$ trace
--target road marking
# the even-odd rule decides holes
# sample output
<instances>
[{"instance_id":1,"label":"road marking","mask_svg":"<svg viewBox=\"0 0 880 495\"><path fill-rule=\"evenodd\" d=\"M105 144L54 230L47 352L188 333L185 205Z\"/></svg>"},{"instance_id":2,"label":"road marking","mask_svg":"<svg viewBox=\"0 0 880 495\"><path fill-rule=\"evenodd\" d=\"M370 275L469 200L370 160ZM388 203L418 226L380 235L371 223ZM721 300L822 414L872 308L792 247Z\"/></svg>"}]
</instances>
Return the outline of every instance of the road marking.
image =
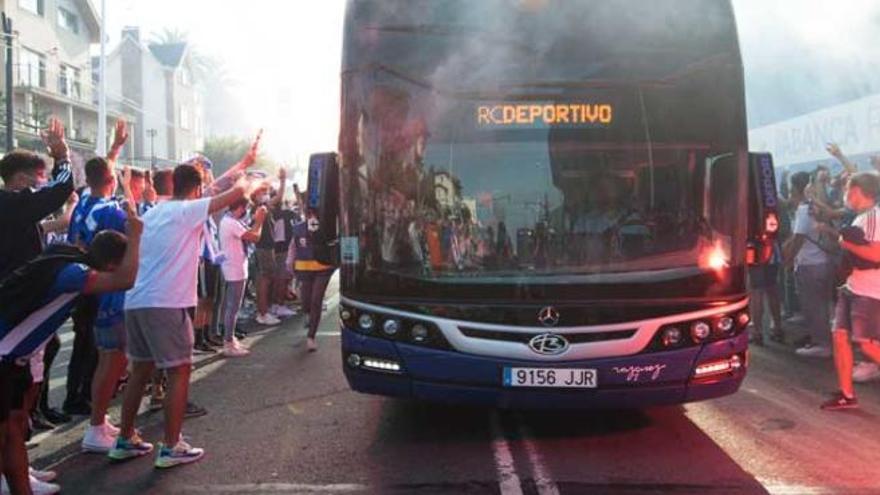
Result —
<instances>
[{"instance_id":1,"label":"road marking","mask_svg":"<svg viewBox=\"0 0 880 495\"><path fill-rule=\"evenodd\" d=\"M559 490L556 484L552 479L539 452L537 444L534 440L534 436L524 422L522 415L517 414L516 417L519 433L531 467L533 476L539 495L559 495Z\"/></svg>"},{"instance_id":2,"label":"road marking","mask_svg":"<svg viewBox=\"0 0 880 495\"><path fill-rule=\"evenodd\" d=\"M335 484L321 485L286 483L254 483L252 484L208 485L196 485L186 486L178 490L174 490L175 493L269 493L352 493L369 491L369 486L357 484Z\"/></svg>"},{"instance_id":3,"label":"road marking","mask_svg":"<svg viewBox=\"0 0 880 495\"><path fill-rule=\"evenodd\" d=\"M490 414L490 425L492 436L492 446L496 468L498 475L499 487L502 495L523 495L520 479L516 472L515 463L511 449L500 422L498 411L492 411Z\"/></svg>"}]
</instances>

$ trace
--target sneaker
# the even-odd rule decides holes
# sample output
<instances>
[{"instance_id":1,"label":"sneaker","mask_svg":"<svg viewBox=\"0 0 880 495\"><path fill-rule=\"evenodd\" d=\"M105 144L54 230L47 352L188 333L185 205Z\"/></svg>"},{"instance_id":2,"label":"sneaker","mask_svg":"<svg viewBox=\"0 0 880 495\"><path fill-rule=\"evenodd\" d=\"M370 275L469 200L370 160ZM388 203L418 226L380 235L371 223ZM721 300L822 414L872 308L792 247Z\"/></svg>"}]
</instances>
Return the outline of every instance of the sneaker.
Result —
<instances>
[{"instance_id":1,"label":"sneaker","mask_svg":"<svg viewBox=\"0 0 880 495\"><path fill-rule=\"evenodd\" d=\"M108 453L108 457L114 461L122 461L146 455L153 451L153 445L142 440L137 432L130 439L126 439L121 436L118 436L114 445Z\"/></svg>"},{"instance_id":2,"label":"sneaker","mask_svg":"<svg viewBox=\"0 0 880 495\"><path fill-rule=\"evenodd\" d=\"M207 343L203 341L204 342L199 342L195 344L193 349L195 353L200 354L213 354L217 351Z\"/></svg>"},{"instance_id":3,"label":"sneaker","mask_svg":"<svg viewBox=\"0 0 880 495\"><path fill-rule=\"evenodd\" d=\"M307 341L306 345L308 352L315 352L319 349L318 348L317 344L314 338L308 338Z\"/></svg>"},{"instance_id":4,"label":"sneaker","mask_svg":"<svg viewBox=\"0 0 880 495\"><path fill-rule=\"evenodd\" d=\"M195 462L201 459L204 455L204 449L193 447L181 439L172 449L161 444L154 464L155 468L164 469Z\"/></svg>"},{"instance_id":5,"label":"sneaker","mask_svg":"<svg viewBox=\"0 0 880 495\"><path fill-rule=\"evenodd\" d=\"M827 401L821 404L820 408L823 410L831 410L829 411L838 410L851 409L858 408L858 400L854 397L848 398L839 391L836 395Z\"/></svg>"},{"instance_id":6,"label":"sneaker","mask_svg":"<svg viewBox=\"0 0 880 495\"><path fill-rule=\"evenodd\" d=\"M877 363L863 361L856 364L853 370L853 381L860 383L863 383L875 380L880 378L880 367Z\"/></svg>"},{"instance_id":7,"label":"sneaker","mask_svg":"<svg viewBox=\"0 0 880 495\"><path fill-rule=\"evenodd\" d=\"M42 481L31 474L30 479L30 487L33 495L53 495L61 492L61 488L59 485ZM0 492L4 495L10 494L11 491L4 475L0 480Z\"/></svg>"},{"instance_id":8,"label":"sneaker","mask_svg":"<svg viewBox=\"0 0 880 495\"><path fill-rule=\"evenodd\" d=\"M824 346L814 345L806 345L798 349L794 352L799 356L805 357L820 358L827 358L832 356L832 352L830 348Z\"/></svg>"},{"instance_id":9,"label":"sneaker","mask_svg":"<svg viewBox=\"0 0 880 495\"><path fill-rule=\"evenodd\" d=\"M276 305L272 307L271 313L280 318L292 317L297 315L297 312L285 306L281 305Z\"/></svg>"},{"instance_id":10,"label":"sneaker","mask_svg":"<svg viewBox=\"0 0 880 495\"><path fill-rule=\"evenodd\" d=\"M281 323L280 319L270 313L265 314L259 314L255 320L258 324L270 326L277 325Z\"/></svg>"},{"instance_id":11,"label":"sneaker","mask_svg":"<svg viewBox=\"0 0 880 495\"><path fill-rule=\"evenodd\" d=\"M109 433L114 436L119 435L120 429L111 423L109 415L105 415L103 427Z\"/></svg>"},{"instance_id":12,"label":"sneaker","mask_svg":"<svg viewBox=\"0 0 880 495\"><path fill-rule=\"evenodd\" d=\"M57 479L57 474L55 471L47 470L38 470L32 467L29 467L29 474L34 478L40 481L47 483L51 482Z\"/></svg>"},{"instance_id":13,"label":"sneaker","mask_svg":"<svg viewBox=\"0 0 880 495\"><path fill-rule=\"evenodd\" d=\"M187 405L184 417L187 418L193 418L203 416L207 414L207 410L204 408L192 402L187 402Z\"/></svg>"},{"instance_id":14,"label":"sneaker","mask_svg":"<svg viewBox=\"0 0 880 495\"><path fill-rule=\"evenodd\" d=\"M116 443L117 435L112 434L106 427L106 423L96 426L88 425L85 434L81 443L81 451L89 453L97 453L106 454L113 448Z\"/></svg>"},{"instance_id":15,"label":"sneaker","mask_svg":"<svg viewBox=\"0 0 880 495\"><path fill-rule=\"evenodd\" d=\"M224 345L223 354L224 356L232 358L239 357L243 357L249 355L250 351L239 346L234 342L228 342Z\"/></svg>"},{"instance_id":16,"label":"sneaker","mask_svg":"<svg viewBox=\"0 0 880 495\"><path fill-rule=\"evenodd\" d=\"M30 416L30 421L32 429L39 431L47 431L56 428L56 425L43 416L39 411L34 411Z\"/></svg>"}]
</instances>

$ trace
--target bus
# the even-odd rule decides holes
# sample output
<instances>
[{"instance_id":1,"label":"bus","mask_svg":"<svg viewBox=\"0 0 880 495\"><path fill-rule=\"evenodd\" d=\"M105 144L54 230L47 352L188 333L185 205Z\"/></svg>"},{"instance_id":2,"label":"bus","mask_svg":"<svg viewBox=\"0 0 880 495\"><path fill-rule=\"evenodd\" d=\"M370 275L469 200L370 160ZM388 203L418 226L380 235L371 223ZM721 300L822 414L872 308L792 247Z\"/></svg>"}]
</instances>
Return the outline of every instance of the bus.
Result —
<instances>
[{"instance_id":1,"label":"bus","mask_svg":"<svg viewBox=\"0 0 880 495\"><path fill-rule=\"evenodd\" d=\"M341 347L344 373L352 390L377 395L514 408L640 407L703 400L736 392L748 368L748 265L765 260L775 192L770 159L748 154L743 72L732 5L726 0L665 0L654 2L613 0L349 0L345 19L341 88L341 125L338 153L314 155L310 163L309 206L319 210L325 253L335 252L341 267Z\"/></svg>"}]
</instances>

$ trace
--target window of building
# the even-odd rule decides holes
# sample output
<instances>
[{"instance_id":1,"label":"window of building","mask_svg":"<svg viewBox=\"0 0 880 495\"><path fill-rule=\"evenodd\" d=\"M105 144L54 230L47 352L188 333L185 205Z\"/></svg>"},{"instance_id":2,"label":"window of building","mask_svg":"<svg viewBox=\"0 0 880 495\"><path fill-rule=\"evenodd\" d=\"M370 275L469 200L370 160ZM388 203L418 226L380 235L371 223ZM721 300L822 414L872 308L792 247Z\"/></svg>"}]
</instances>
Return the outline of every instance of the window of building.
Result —
<instances>
[{"instance_id":1,"label":"window of building","mask_svg":"<svg viewBox=\"0 0 880 495\"><path fill-rule=\"evenodd\" d=\"M20 8L27 11L37 15L43 16L45 12L44 9L44 0L19 0L18 2Z\"/></svg>"},{"instance_id":2,"label":"window of building","mask_svg":"<svg viewBox=\"0 0 880 495\"><path fill-rule=\"evenodd\" d=\"M181 105L179 114L180 116L180 122L179 124L180 128L186 130L190 129L190 119L191 117L189 107L186 105Z\"/></svg>"},{"instance_id":3,"label":"window of building","mask_svg":"<svg viewBox=\"0 0 880 495\"><path fill-rule=\"evenodd\" d=\"M77 77L76 73L78 72L75 68L62 64L59 69L58 92L63 95L71 97L74 97L74 84Z\"/></svg>"},{"instance_id":4,"label":"window of building","mask_svg":"<svg viewBox=\"0 0 880 495\"><path fill-rule=\"evenodd\" d=\"M81 71L74 68L72 72L72 91L71 95L74 99L81 100L82 96Z\"/></svg>"},{"instance_id":5,"label":"window of building","mask_svg":"<svg viewBox=\"0 0 880 495\"><path fill-rule=\"evenodd\" d=\"M37 52L25 48L21 48L19 59L18 81L19 85L45 88L46 82L46 60L45 56Z\"/></svg>"},{"instance_id":6,"label":"window of building","mask_svg":"<svg viewBox=\"0 0 880 495\"><path fill-rule=\"evenodd\" d=\"M58 7L58 25L74 33L79 33L79 24L77 15L73 12L63 7Z\"/></svg>"}]
</instances>

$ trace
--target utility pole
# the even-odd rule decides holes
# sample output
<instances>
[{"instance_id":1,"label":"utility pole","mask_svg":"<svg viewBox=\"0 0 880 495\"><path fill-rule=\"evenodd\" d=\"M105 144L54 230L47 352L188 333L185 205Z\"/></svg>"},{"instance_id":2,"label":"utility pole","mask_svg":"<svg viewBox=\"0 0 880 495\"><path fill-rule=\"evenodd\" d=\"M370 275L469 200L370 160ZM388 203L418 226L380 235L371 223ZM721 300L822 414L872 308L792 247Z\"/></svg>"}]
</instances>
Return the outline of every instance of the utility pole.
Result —
<instances>
[{"instance_id":1,"label":"utility pole","mask_svg":"<svg viewBox=\"0 0 880 495\"><path fill-rule=\"evenodd\" d=\"M106 0L101 0L100 44L99 73L99 102L97 147L96 152L98 156L106 156L107 152L107 128L106 67Z\"/></svg>"},{"instance_id":2,"label":"utility pole","mask_svg":"<svg viewBox=\"0 0 880 495\"><path fill-rule=\"evenodd\" d=\"M157 130L152 128L147 130L147 134L150 139L150 144L151 168L154 172L156 168L156 159L154 149L154 140L157 134Z\"/></svg>"},{"instance_id":3,"label":"utility pole","mask_svg":"<svg viewBox=\"0 0 880 495\"><path fill-rule=\"evenodd\" d=\"M5 13L2 13L2 26L6 49L5 54L6 58L5 69L5 101L6 113L5 117L6 133L6 151L9 152L14 148L14 123L13 100L13 40L12 19L8 17Z\"/></svg>"}]
</instances>

